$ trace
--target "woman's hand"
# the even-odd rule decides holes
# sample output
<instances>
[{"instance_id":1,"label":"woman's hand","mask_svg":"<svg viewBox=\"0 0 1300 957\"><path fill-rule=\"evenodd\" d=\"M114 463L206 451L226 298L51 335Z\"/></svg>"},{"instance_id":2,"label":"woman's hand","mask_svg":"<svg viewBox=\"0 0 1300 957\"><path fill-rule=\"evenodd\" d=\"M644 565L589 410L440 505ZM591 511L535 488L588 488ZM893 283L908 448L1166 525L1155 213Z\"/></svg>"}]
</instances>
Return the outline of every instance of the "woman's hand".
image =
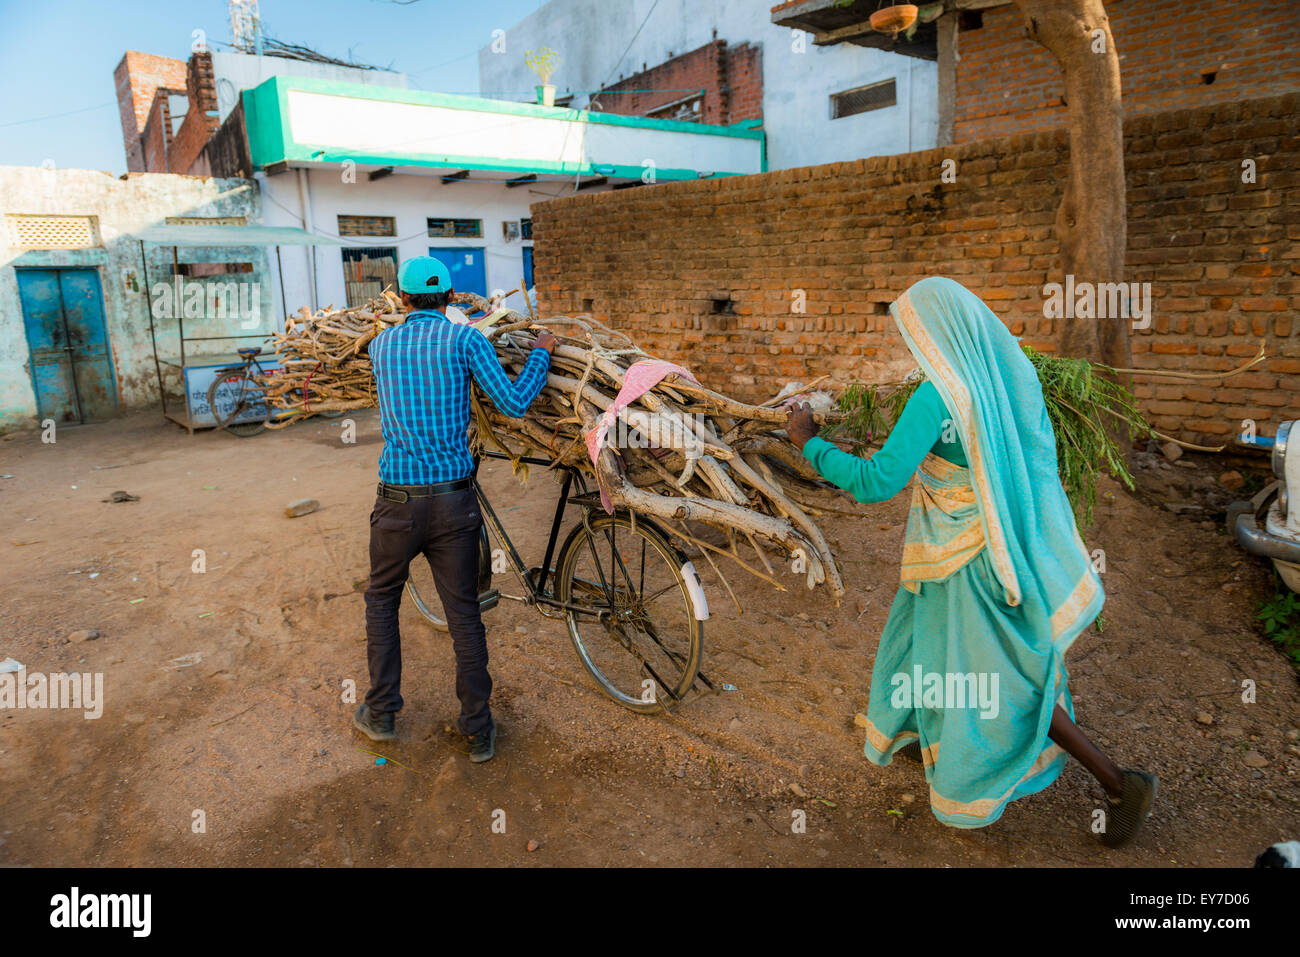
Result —
<instances>
[{"instance_id":1,"label":"woman's hand","mask_svg":"<svg viewBox=\"0 0 1300 957\"><path fill-rule=\"evenodd\" d=\"M806 403L797 403L790 408L787 419L786 428L790 441L798 448L802 450L807 441L818 434L819 428L814 420L811 407Z\"/></svg>"}]
</instances>

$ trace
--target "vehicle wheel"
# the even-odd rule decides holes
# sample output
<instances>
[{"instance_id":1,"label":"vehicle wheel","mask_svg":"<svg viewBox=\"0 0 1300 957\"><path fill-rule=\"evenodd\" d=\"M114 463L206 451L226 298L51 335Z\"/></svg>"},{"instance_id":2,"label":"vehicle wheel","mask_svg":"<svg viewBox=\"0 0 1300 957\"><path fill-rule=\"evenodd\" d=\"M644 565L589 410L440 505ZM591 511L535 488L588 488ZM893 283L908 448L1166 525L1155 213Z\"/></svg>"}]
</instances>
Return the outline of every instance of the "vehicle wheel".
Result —
<instances>
[{"instance_id":1,"label":"vehicle wheel","mask_svg":"<svg viewBox=\"0 0 1300 957\"><path fill-rule=\"evenodd\" d=\"M207 402L218 427L240 437L248 437L262 432L266 427L269 412L265 388L256 382L240 367L219 372L210 385L207 394Z\"/></svg>"},{"instance_id":2,"label":"vehicle wheel","mask_svg":"<svg viewBox=\"0 0 1300 957\"><path fill-rule=\"evenodd\" d=\"M417 555L410 565L406 585L406 591L420 616L436 630L443 632L450 631L429 564L423 555ZM480 529L479 588L481 595L491 587L491 565L490 552L486 529Z\"/></svg>"},{"instance_id":3,"label":"vehicle wheel","mask_svg":"<svg viewBox=\"0 0 1300 957\"><path fill-rule=\"evenodd\" d=\"M702 660L703 623L696 618L682 557L661 532L647 520L621 513L591 516L573 529L562 547L556 563L557 599L566 605L570 637L581 662L607 696L630 710L649 714L667 710L678 704L692 687Z\"/></svg>"}]
</instances>

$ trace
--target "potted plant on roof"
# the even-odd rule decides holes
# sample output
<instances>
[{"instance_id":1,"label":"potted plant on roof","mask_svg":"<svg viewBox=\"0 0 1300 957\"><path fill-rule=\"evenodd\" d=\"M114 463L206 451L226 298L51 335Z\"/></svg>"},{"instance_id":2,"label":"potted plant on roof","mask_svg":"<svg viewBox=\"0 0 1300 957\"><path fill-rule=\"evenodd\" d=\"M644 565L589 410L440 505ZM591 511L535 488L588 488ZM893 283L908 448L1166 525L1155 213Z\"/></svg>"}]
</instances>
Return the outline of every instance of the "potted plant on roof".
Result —
<instances>
[{"instance_id":1,"label":"potted plant on roof","mask_svg":"<svg viewBox=\"0 0 1300 957\"><path fill-rule=\"evenodd\" d=\"M525 56L526 65L541 79L541 84L535 87L539 104L546 106L554 106L556 87L549 82L560 63L558 55L553 49L544 48L539 51L526 51Z\"/></svg>"}]
</instances>

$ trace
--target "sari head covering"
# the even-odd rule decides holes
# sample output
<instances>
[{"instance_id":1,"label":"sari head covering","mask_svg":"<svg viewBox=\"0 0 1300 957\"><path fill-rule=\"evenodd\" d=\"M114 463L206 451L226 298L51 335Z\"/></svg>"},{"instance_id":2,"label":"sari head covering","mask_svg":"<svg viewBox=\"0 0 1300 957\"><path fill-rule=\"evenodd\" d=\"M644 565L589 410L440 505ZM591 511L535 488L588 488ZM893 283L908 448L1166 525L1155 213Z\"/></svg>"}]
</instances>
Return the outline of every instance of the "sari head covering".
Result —
<instances>
[{"instance_id":1,"label":"sari head covering","mask_svg":"<svg viewBox=\"0 0 1300 957\"><path fill-rule=\"evenodd\" d=\"M1023 606L1050 619L1052 644L1061 654L1100 611L1104 600L1102 585L1076 527L1074 515L1059 478L1055 438L1036 371L1004 324L977 296L952 279L931 276L914 284L889 307L908 347L956 419L994 572L1009 606Z\"/></svg>"}]
</instances>

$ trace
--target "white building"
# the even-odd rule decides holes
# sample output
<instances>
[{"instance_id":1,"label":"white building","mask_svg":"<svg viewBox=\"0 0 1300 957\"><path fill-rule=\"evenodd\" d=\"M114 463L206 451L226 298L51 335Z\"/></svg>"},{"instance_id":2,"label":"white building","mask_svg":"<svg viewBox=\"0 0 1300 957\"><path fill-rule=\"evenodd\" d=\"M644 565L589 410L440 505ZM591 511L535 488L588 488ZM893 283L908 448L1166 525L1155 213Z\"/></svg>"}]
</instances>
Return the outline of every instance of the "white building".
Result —
<instances>
[{"instance_id":1,"label":"white building","mask_svg":"<svg viewBox=\"0 0 1300 957\"><path fill-rule=\"evenodd\" d=\"M787 12L774 13L771 4L752 0L552 0L479 51L480 89L510 91L531 89L536 81L523 60L524 51L551 48L561 60L552 81L562 98L571 94L573 107L587 107L594 93L635 77L658 89L669 79L687 92L696 85L704 95L739 99L746 76L732 77L731 90L718 89L708 75L695 82L685 57L721 40L732 51L747 45L759 51L761 62L761 120L767 137L767 168L779 169L934 148L938 136L937 67L932 60L856 44L891 45L880 37L856 36L847 43L834 43L831 30L816 35L773 23ZM832 0L794 4L795 8L815 7L827 25L864 19L864 15L835 7ZM607 109L621 109L616 97L605 93L597 101Z\"/></svg>"},{"instance_id":2,"label":"white building","mask_svg":"<svg viewBox=\"0 0 1300 957\"><path fill-rule=\"evenodd\" d=\"M129 50L114 71L130 170L256 179L261 193L262 225L296 227L341 245L286 247L271 264L286 293L278 311L360 304L394 283L399 262L415 255L435 255L447 261L459 290L485 294L532 285L531 203L578 191L763 171L765 136L750 123L723 127L650 118L592 114L567 108L411 90L403 74L339 63L249 52L196 51L186 62Z\"/></svg>"},{"instance_id":3,"label":"white building","mask_svg":"<svg viewBox=\"0 0 1300 957\"><path fill-rule=\"evenodd\" d=\"M397 263L414 255L435 255L449 264L457 290L486 294L532 284L529 208L533 202L586 189L612 189L668 181L759 172L763 169L764 134L744 124L727 128L359 84L276 76L243 93L242 118L250 161L261 188L264 225L300 226L309 232L344 239L342 252L312 248L285 251L282 261L288 308L362 302L394 280Z\"/></svg>"}]
</instances>

